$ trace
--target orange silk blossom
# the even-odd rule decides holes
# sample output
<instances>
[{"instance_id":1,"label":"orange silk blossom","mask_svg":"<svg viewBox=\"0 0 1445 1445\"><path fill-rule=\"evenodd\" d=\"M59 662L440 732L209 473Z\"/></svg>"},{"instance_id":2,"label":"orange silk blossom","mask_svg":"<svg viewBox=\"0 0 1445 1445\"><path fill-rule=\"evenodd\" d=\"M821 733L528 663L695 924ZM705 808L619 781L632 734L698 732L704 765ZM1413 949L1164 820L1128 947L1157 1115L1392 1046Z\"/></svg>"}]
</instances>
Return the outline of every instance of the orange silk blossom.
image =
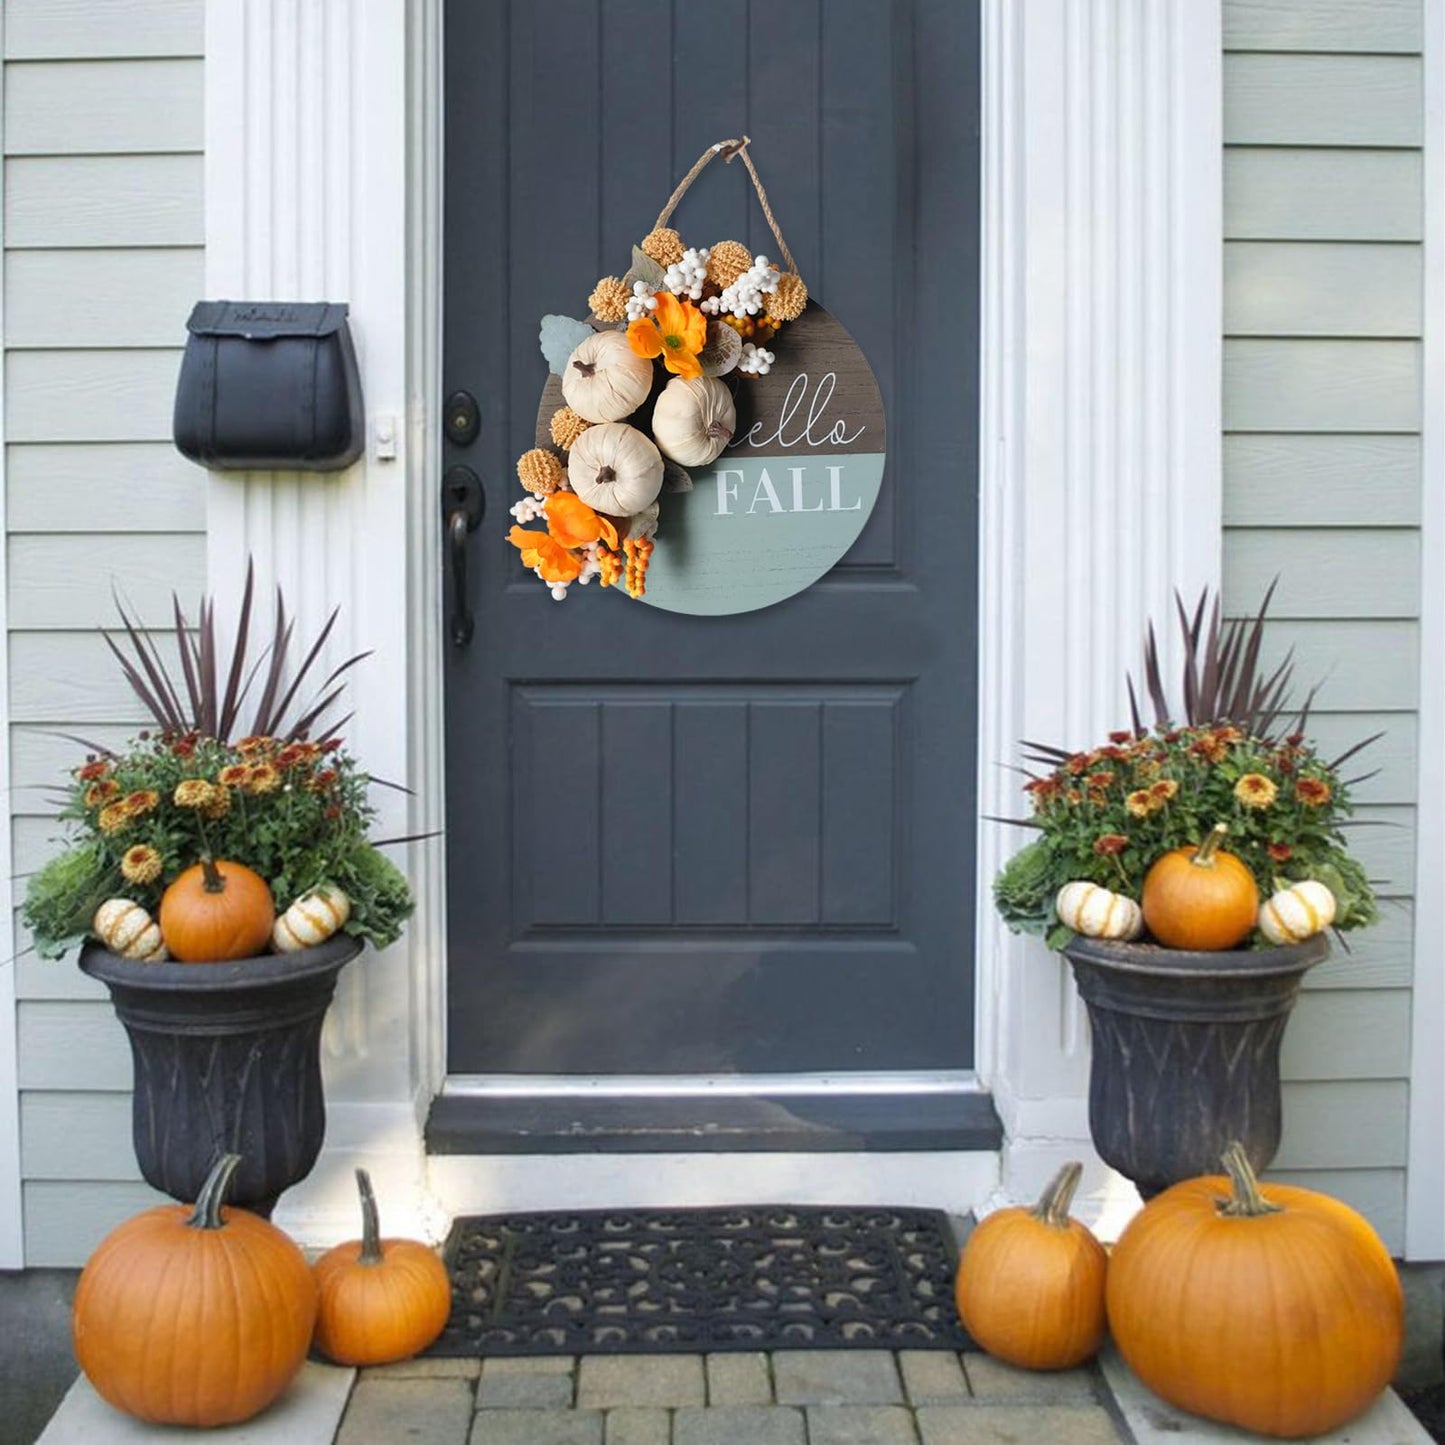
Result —
<instances>
[{"instance_id":1,"label":"orange silk blossom","mask_svg":"<svg viewBox=\"0 0 1445 1445\"><path fill-rule=\"evenodd\" d=\"M656 309L648 316L633 322L628 327L627 336L633 352L650 359L660 355L667 370L685 378L696 378L703 373L697 353L702 350L706 340L707 318L697 307L667 292L655 292Z\"/></svg>"},{"instance_id":2,"label":"orange silk blossom","mask_svg":"<svg viewBox=\"0 0 1445 1445\"><path fill-rule=\"evenodd\" d=\"M548 496L545 503L548 530L552 538L564 547L577 548L599 540L615 550L619 544L615 525L570 491L558 491Z\"/></svg>"},{"instance_id":3,"label":"orange silk blossom","mask_svg":"<svg viewBox=\"0 0 1445 1445\"><path fill-rule=\"evenodd\" d=\"M582 561L564 546L546 533L526 530L514 525L508 535L508 541L520 550L523 564L529 568L539 570L543 580L549 583L568 583L580 576Z\"/></svg>"}]
</instances>

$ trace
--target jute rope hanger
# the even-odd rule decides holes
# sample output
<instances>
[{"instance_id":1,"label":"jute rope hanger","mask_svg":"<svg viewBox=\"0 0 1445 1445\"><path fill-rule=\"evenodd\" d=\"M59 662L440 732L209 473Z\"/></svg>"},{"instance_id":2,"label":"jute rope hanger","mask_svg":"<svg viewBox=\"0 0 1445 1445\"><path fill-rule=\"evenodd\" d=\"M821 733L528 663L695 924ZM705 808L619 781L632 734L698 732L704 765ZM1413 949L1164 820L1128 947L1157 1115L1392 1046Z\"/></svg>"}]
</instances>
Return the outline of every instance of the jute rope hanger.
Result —
<instances>
[{"instance_id":1,"label":"jute rope hanger","mask_svg":"<svg viewBox=\"0 0 1445 1445\"><path fill-rule=\"evenodd\" d=\"M782 257L794 276L799 276L799 268L789 249L769 204L766 193L747 149L751 138L744 136L716 142L704 151L675 189L657 219L653 229L663 229L686 191L715 156L721 155L728 164L735 158L740 158L749 173L766 220L777 243Z\"/></svg>"}]
</instances>

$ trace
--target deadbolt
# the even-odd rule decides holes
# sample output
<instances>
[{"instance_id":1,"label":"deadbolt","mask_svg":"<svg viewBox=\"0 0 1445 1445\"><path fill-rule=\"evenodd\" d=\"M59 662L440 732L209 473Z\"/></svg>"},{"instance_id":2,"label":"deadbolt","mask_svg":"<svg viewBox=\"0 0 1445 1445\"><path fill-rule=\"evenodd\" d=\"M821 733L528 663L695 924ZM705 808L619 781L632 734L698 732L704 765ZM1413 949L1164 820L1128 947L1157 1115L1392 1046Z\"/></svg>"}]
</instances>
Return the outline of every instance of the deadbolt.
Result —
<instances>
[{"instance_id":1,"label":"deadbolt","mask_svg":"<svg viewBox=\"0 0 1445 1445\"><path fill-rule=\"evenodd\" d=\"M458 446L470 445L476 438L480 429L480 415L477 402L469 392L459 390L449 395L445 403L444 428L448 440Z\"/></svg>"}]
</instances>

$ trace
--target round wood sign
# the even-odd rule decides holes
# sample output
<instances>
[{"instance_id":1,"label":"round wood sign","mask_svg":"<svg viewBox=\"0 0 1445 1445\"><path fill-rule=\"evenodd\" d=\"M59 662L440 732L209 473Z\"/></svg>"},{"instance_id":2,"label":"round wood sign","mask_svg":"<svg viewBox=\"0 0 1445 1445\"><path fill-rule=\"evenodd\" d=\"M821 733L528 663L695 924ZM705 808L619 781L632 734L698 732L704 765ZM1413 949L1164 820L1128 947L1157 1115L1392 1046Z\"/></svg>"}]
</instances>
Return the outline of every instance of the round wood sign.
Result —
<instances>
[{"instance_id":1,"label":"round wood sign","mask_svg":"<svg viewBox=\"0 0 1445 1445\"><path fill-rule=\"evenodd\" d=\"M885 425L880 393L870 366L852 337L831 314L810 298L805 311L768 344L776 358L767 375L750 376L732 372L721 378L734 394L737 419L733 440L714 463L687 471L673 466L661 497L659 522L643 602L678 614L717 615L748 612L777 603L807 588L833 567L856 541L878 498L885 460ZM544 390L537 421L538 446L547 446L549 419L562 402L559 378L553 375ZM631 422L648 430L653 395Z\"/></svg>"}]
</instances>

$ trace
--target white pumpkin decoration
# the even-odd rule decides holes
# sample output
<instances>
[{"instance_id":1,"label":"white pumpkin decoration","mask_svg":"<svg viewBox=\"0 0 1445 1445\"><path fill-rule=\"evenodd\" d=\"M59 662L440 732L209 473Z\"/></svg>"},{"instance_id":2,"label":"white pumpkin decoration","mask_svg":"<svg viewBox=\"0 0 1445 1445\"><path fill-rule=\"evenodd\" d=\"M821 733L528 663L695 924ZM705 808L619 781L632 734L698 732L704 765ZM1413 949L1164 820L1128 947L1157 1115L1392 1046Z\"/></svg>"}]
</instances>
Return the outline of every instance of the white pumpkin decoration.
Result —
<instances>
[{"instance_id":1,"label":"white pumpkin decoration","mask_svg":"<svg viewBox=\"0 0 1445 1445\"><path fill-rule=\"evenodd\" d=\"M1056 897L1055 910L1060 921L1077 933L1085 936L1124 941L1136 939L1142 934L1144 925L1141 909L1134 900L1083 879L1064 884Z\"/></svg>"},{"instance_id":2,"label":"white pumpkin decoration","mask_svg":"<svg viewBox=\"0 0 1445 1445\"><path fill-rule=\"evenodd\" d=\"M351 910L350 900L343 890L331 884L323 884L295 901L277 918L273 927L272 942L277 952L287 953L318 945L337 932L348 921Z\"/></svg>"},{"instance_id":3,"label":"white pumpkin decoration","mask_svg":"<svg viewBox=\"0 0 1445 1445\"><path fill-rule=\"evenodd\" d=\"M126 958L149 962L165 962L170 955L162 939L159 926L145 908L126 898L112 898L102 903L92 918L92 931L110 951Z\"/></svg>"},{"instance_id":4,"label":"white pumpkin decoration","mask_svg":"<svg viewBox=\"0 0 1445 1445\"><path fill-rule=\"evenodd\" d=\"M629 415L645 401L651 390L655 374L652 362L633 351L624 332L603 330L585 339L571 353L562 374L561 385L566 403L581 417L594 424L616 422Z\"/></svg>"},{"instance_id":5,"label":"white pumpkin decoration","mask_svg":"<svg viewBox=\"0 0 1445 1445\"><path fill-rule=\"evenodd\" d=\"M1335 897L1327 886L1315 880L1304 880L1280 889L1261 905L1258 917L1258 927L1273 944L1284 945L1297 943L1322 931L1333 922L1337 909Z\"/></svg>"},{"instance_id":6,"label":"white pumpkin decoration","mask_svg":"<svg viewBox=\"0 0 1445 1445\"><path fill-rule=\"evenodd\" d=\"M663 482L663 459L656 445L644 433L628 425L616 422L589 427L574 443L568 456L568 478L571 488L581 500L598 512L618 517L629 517L645 509L658 498Z\"/></svg>"},{"instance_id":7,"label":"white pumpkin decoration","mask_svg":"<svg viewBox=\"0 0 1445 1445\"><path fill-rule=\"evenodd\" d=\"M714 462L731 440L736 426L736 412L732 396L726 384L704 375L696 378L674 377L665 388L654 406L652 436L662 455L686 467L706 466Z\"/></svg>"}]
</instances>

